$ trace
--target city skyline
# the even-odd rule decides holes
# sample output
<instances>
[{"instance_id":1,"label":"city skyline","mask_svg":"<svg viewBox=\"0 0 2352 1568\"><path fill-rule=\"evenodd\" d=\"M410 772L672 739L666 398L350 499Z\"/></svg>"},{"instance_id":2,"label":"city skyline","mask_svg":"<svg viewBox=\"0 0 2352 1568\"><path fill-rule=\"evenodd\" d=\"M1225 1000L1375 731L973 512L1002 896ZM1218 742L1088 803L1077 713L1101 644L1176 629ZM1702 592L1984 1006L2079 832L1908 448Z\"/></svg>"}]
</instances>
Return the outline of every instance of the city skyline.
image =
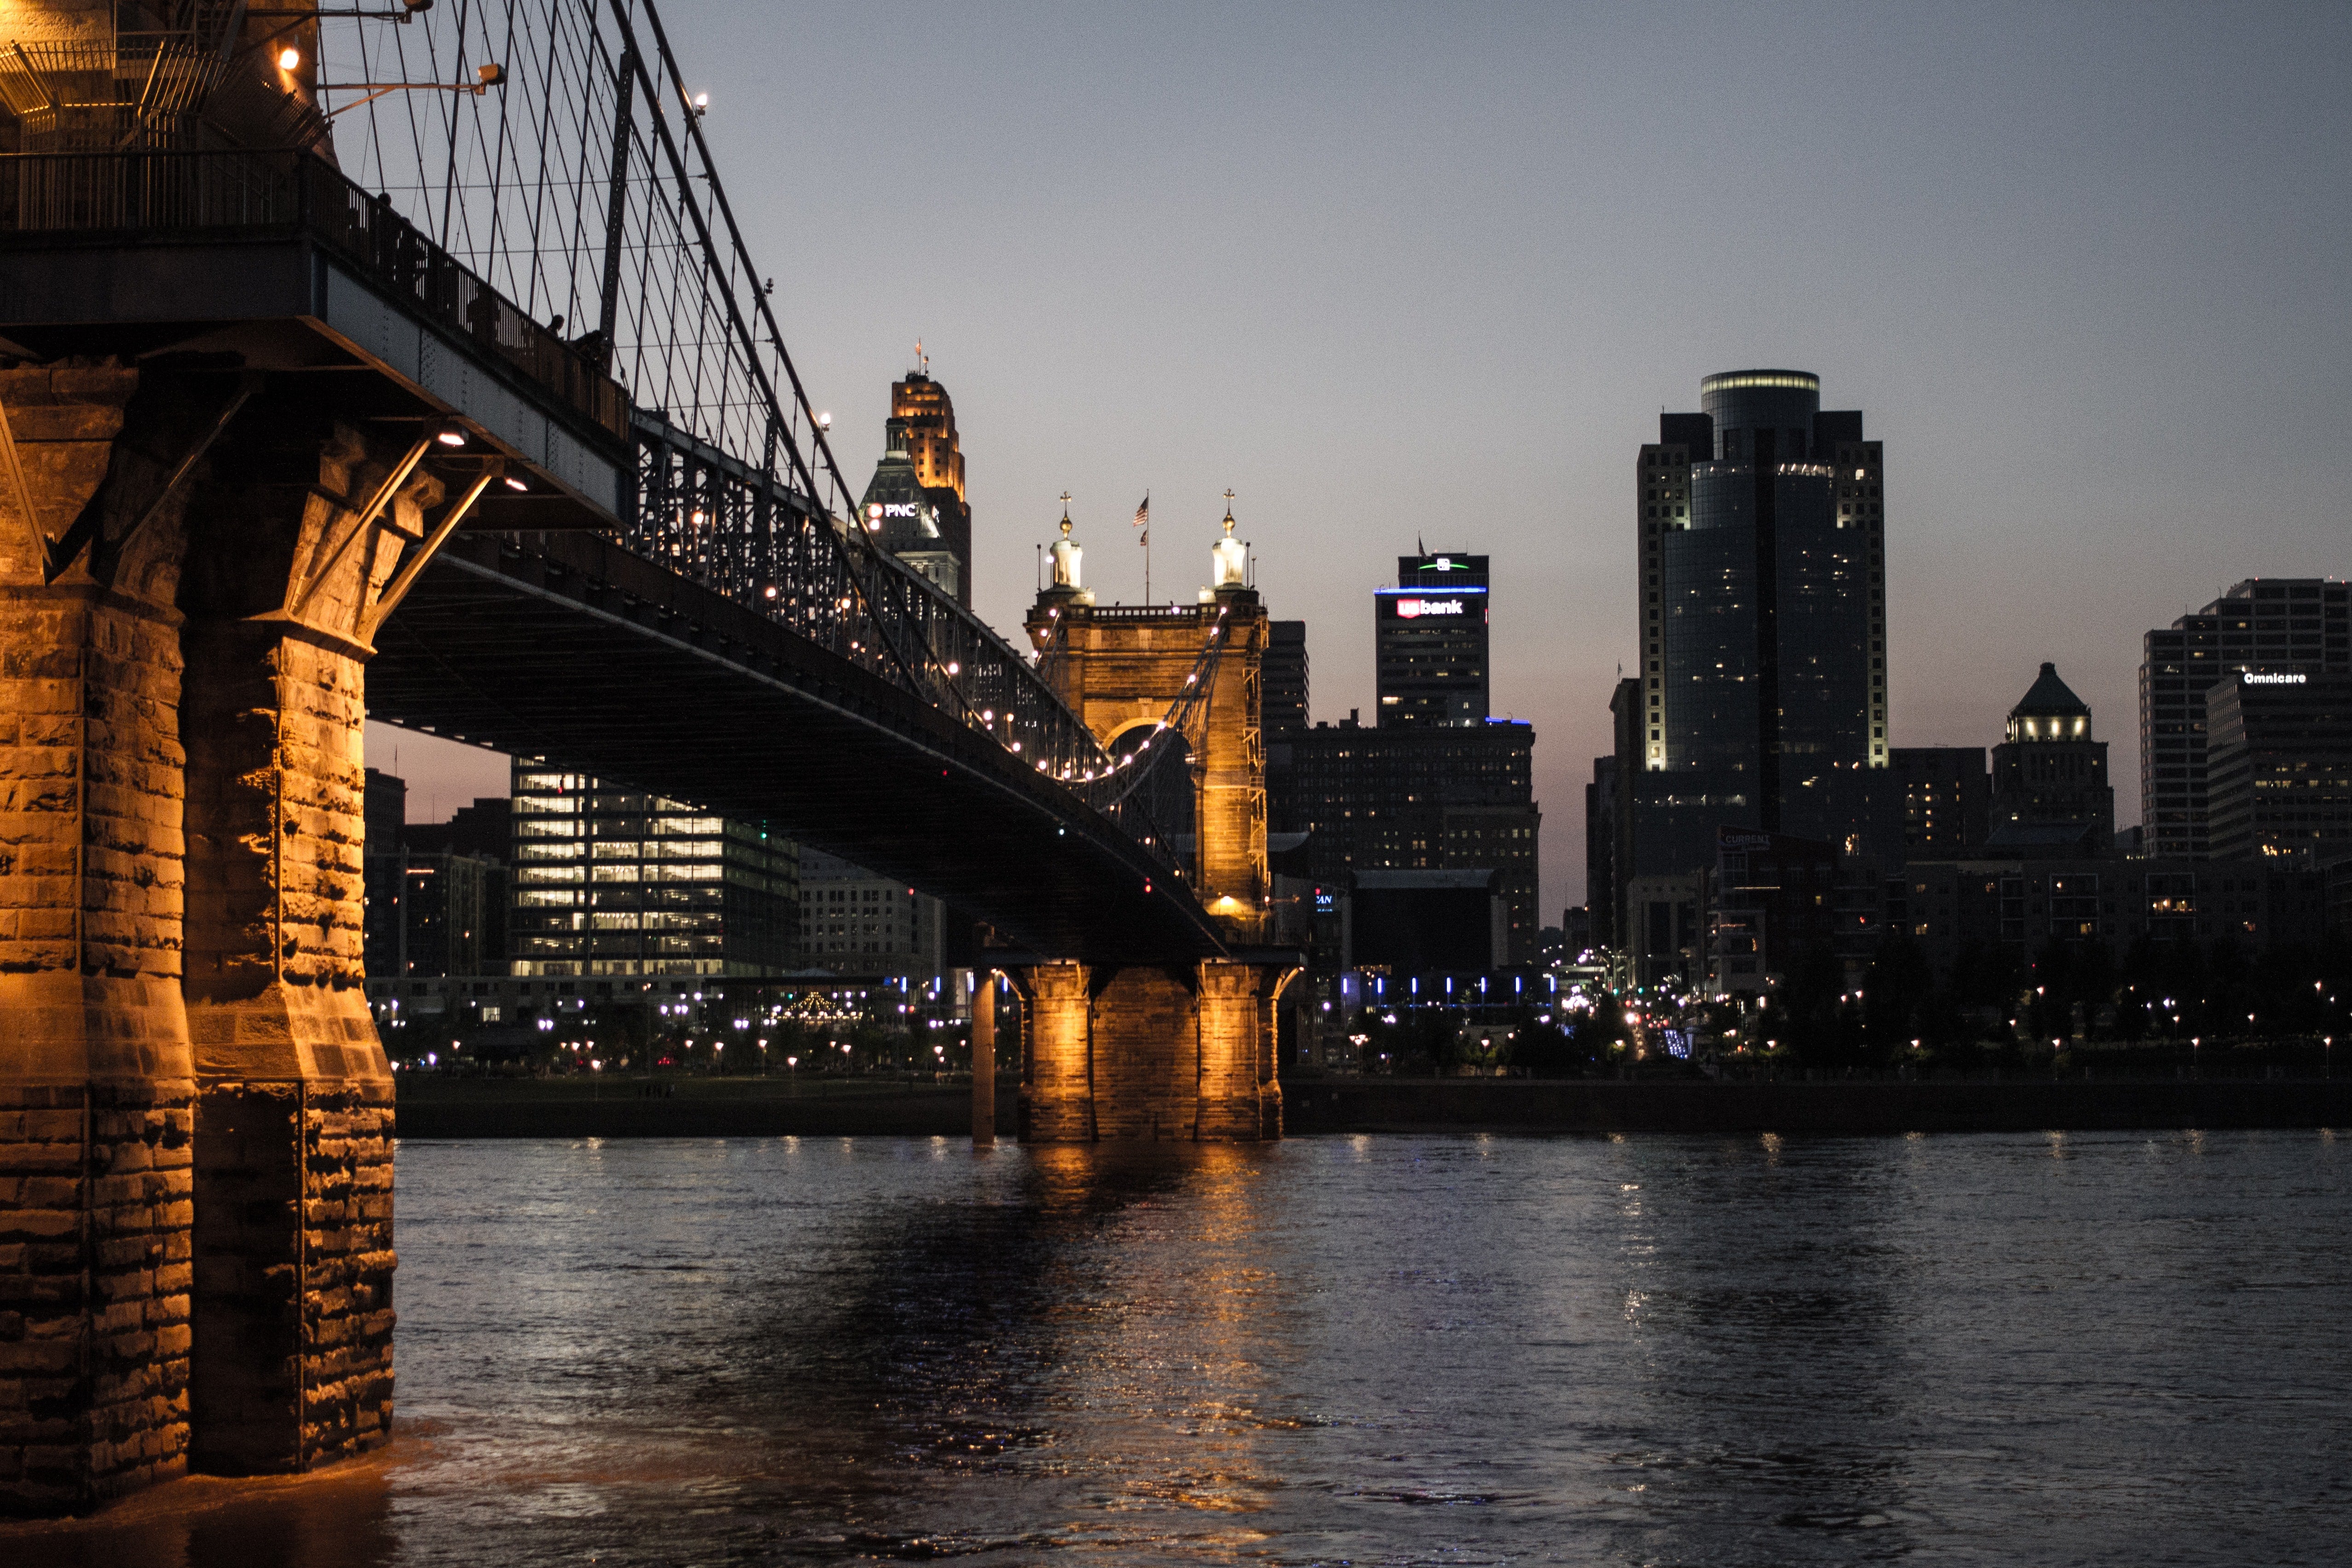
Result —
<instances>
[{"instance_id":1,"label":"city skyline","mask_svg":"<svg viewBox=\"0 0 2352 1568\"><path fill-rule=\"evenodd\" d=\"M788 170L775 185L734 189L756 251L794 258L776 300L808 384L832 413L845 471L871 472L895 381L922 336L956 401L973 512L975 604L1000 630L1014 626L1066 488L1105 599L1141 596L1129 511L1150 488L1160 596L1199 582L1228 484L1272 614L1307 622L1318 720L1373 708L1372 652L1359 606L1419 535L1488 553L1511 584L1494 624L1493 710L1535 723L1547 909L1580 899L1583 780L1608 742L1613 670L1638 659L1622 506L1626 456L1703 375L1742 365L1801 364L1895 450L1886 554L1892 745L1991 744L2018 690L2048 658L2108 721L2117 778L2138 776L2133 711L2140 637L2247 576L2344 575L2349 468L2327 420L2351 360L2342 312L2311 306L2344 297L2347 111L2323 89L2348 25L2322 10L2261 10L2221 37L2189 12L1969 10L1841 25L1808 10L1726 10L1681 22L1493 11L1477 26L1382 15L1337 37L1308 17L1186 11L1058 26L1031 12L946 15L886 41L851 11L796 13L786 37L740 6L698 5L679 20L747 40L713 64L709 133L730 167ZM953 234L954 267L903 224L905 170L919 170L926 234ZM419 801L491 792L438 780L401 738ZM919 79L926 113L906 115L898 84ZM821 114L768 114L763 102L812 100ZM1835 94L1790 94L1795 80L1836 81Z\"/></svg>"}]
</instances>

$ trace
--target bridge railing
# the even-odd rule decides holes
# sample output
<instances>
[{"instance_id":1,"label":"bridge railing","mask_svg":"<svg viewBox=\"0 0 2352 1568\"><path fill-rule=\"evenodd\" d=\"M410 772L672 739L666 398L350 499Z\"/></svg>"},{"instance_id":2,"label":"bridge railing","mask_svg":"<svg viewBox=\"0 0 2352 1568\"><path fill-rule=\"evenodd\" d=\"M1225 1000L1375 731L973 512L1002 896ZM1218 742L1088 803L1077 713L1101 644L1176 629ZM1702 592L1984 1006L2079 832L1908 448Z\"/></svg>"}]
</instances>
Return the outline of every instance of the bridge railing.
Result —
<instances>
[{"instance_id":1,"label":"bridge railing","mask_svg":"<svg viewBox=\"0 0 2352 1568\"><path fill-rule=\"evenodd\" d=\"M185 238L271 231L303 235L326 247L415 312L465 337L616 439L628 437L628 399L621 387L576 350L427 239L382 196L369 194L317 156L294 152L168 151L34 153L0 155L0 234L173 234Z\"/></svg>"}]
</instances>

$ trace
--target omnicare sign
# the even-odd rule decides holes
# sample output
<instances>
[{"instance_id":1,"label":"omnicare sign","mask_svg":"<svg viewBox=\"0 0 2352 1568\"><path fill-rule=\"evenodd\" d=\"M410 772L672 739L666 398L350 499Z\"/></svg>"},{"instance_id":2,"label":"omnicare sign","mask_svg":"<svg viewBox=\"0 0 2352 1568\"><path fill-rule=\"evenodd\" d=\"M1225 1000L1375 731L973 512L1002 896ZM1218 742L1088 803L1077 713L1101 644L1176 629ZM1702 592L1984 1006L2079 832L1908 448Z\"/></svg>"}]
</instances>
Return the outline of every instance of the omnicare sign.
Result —
<instances>
[{"instance_id":1,"label":"omnicare sign","mask_svg":"<svg viewBox=\"0 0 2352 1568\"><path fill-rule=\"evenodd\" d=\"M2245 683L2252 685L2298 685L2306 683L2307 676L2303 673L2267 673L2247 672L2242 678Z\"/></svg>"}]
</instances>

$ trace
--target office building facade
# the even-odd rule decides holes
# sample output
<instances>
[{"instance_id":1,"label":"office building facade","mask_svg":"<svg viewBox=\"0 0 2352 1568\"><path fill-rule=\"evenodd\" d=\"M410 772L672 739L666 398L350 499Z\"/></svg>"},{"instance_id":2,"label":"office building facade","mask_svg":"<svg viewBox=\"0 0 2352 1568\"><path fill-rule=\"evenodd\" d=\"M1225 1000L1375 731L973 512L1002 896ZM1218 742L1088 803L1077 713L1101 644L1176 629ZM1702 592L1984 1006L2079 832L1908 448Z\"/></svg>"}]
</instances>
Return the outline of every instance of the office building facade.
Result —
<instances>
[{"instance_id":1,"label":"office building facade","mask_svg":"<svg viewBox=\"0 0 2352 1568\"><path fill-rule=\"evenodd\" d=\"M800 854L800 962L804 967L843 974L901 976L927 982L945 973L945 909L940 901L830 854L804 847Z\"/></svg>"},{"instance_id":2,"label":"office building facade","mask_svg":"<svg viewBox=\"0 0 2352 1568\"><path fill-rule=\"evenodd\" d=\"M779 833L519 756L512 763L513 890L508 927L512 972L517 976L754 975L778 973L793 964L798 928L798 848Z\"/></svg>"},{"instance_id":3,"label":"office building facade","mask_svg":"<svg viewBox=\"0 0 2352 1568\"><path fill-rule=\"evenodd\" d=\"M2211 853L2208 773L2206 694L2227 677L2243 672L2315 676L2352 673L2352 585L2336 578L2254 578L2238 582L2202 609L2146 634L2140 684L2142 851L2151 857L2202 858Z\"/></svg>"},{"instance_id":4,"label":"office building facade","mask_svg":"<svg viewBox=\"0 0 2352 1568\"><path fill-rule=\"evenodd\" d=\"M2206 695L2208 831L2210 852L2216 858L2252 859L2315 869L2352 860L2352 675L2240 671L2217 683Z\"/></svg>"},{"instance_id":5,"label":"office building facade","mask_svg":"<svg viewBox=\"0 0 2352 1568\"><path fill-rule=\"evenodd\" d=\"M1307 833L1308 872L1318 900L1318 951L1339 952L1338 906L1355 873L1363 871L1492 869L1505 908L1504 958L1510 964L1534 963L1541 924L1538 855L1541 813L1532 795L1532 726L1514 721L1382 729L1361 726L1354 718L1339 725L1321 724L1289 738L1289 778L1271 801L1272 824L1277 831Z\"/></svg>"},{"instance_id":6,"label":"office building facade","mask_svg":"<svg viewBox=\"0 0 2352 1568\"><path fill-rule=\"evenodd\" d=\"M1715 865L1717 829L1730 827L1812 839L1884 857L1900 849L1904 803L1889 783L1883 446L1864 438L1862 413L1822 409L1819 377L1800 371L1758 370L1717 374L1702 381L1700 412L1662 415L1659 440L1640 448L1636 470L1641 658L1634 713L1621 716L1618 767L1631 783L1630 849L1617 877L1681 876Z\"/></svg>"},{"instance_id":7,"label":"office building facade","mask_svg":"<svg viewBox=\"0 0 2352 1568\"><path fill-rule=\"evenodd\" d=\"M2109 858L2077 860L1993 859L1913 864L1904 873L1899 920L1921 946L1937 973L1948 976L1966 948L2000 944L2028 959L2052 945L2098 945L2118 958L2138 942L2209 943L2226 937L2247 951L2314 940L2326 920L2326 888L2320 874L2259 861Z\"/></svg>"},{"instance_id":8,"label":"office building facade","mask_svg":"<svg viewBox=\"0 0 2352 1568\"><path fill-rule=\"evenodd\" d=\"M1381 730L1485 723L1489 715L1488 645L1488 557L1461 553L1399 557L1397 586L1375 591L1376 724Z\"/></svg>"}]
</instances>

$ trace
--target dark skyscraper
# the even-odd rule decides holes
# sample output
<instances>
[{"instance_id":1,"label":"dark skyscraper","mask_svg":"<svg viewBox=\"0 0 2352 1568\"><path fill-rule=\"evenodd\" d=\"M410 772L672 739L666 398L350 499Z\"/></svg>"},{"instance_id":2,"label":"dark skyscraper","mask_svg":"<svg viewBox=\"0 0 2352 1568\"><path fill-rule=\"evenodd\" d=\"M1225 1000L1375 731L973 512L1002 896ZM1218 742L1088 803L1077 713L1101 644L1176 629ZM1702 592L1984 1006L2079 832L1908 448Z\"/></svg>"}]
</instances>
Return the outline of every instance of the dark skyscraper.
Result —
<instances>
[{"instance_id":1,"label":"dark skyscraper","mask_svg":"<svg viewBox=\"0 0 2352 1568\"><path fill-rule=\"evenodd\" d=\"M1888 756L1881 445L1864 439L1861 412L1822 410L1817 376L1790 370L1751 370L1711 375L1701 384L1701 413L1662 415L1659 442L1642 447L1637 470L1642 648L1640 711L1633 754L1619 762L1634 772L1633 874L1675 874L1714 862L1717 827L1741 826L1899 855L1900 802L1884 784Z\"/></svg>"},{"instance_id":2,"label":"dark skyscraper","mask_svg":"<svg viewBox=\"0 0 2352 1568\"><path fill-rule=\"evenodd\" d=\"M1268 644L1262 659L1261 704L1263 733L1269 742L1307 729L1309 721L1309 667L1304 620L1271 621Z\"/></svg>"},{"instance_id":3,"label":"dark skyscraper","mask_svg":"<svg viewBox=\"0 0 2352 1568\"><path fill-rule=\"evenodd\" d=\"M1488 559L1483 555L1443 554L1399 557L1398 586L1376 590L1376 635L1377 726L1383 729L1481 723L1488 718Z\"/></svg>"},{"instance_id":4,"label":"dark skyscraper","mask_svg":"<svg viewBox=\"0 0 2352 1568\"><path fill-rule=\"evenodd\" d=\"M2352 586L2339 579L2273 578L2242 580L2201 610L2147 634L2140 685L2143 847L2147 856L2204 858L2210 853L2207 779L2207 692L2239 672L2320 674L2352 672Z\"/></svg>"}]
</instances>

